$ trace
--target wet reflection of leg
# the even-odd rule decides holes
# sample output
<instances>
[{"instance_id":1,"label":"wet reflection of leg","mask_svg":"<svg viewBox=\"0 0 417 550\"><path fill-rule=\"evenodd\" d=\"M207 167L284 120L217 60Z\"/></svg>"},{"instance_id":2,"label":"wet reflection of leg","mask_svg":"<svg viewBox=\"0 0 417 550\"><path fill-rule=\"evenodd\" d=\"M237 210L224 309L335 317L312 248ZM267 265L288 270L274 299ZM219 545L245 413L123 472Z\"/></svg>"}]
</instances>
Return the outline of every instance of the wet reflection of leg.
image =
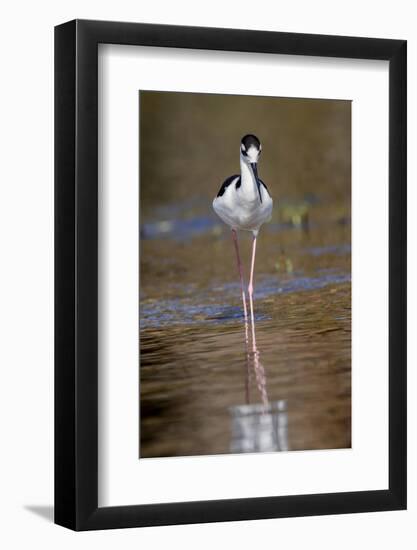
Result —
<instances>
[{"instance_id":1,"label":"wet reflection of leg","mask_svg":"<svg viewBox=\"0 0 417 550\"><path fill-rule=\"evenodd\" d=\"M250 387L251 361L249 347L249 329L247 319L245 319L245 357L246 359L245 364L246 368L245 377L245 401L248 406L250 402Z\"/></svg>"},{"instance_id":2,"label":"wet reflection of leg","mask_svg":"<svg viewBox=\"0 0 417 550\"><path fill-rule=\"evenodd\" d=\"M260 360L260 354L256 342L256 336L255 327L253 323L252 328L252 349L253 365L258 389L260 393L262 402L264 407L265 412L269 405L269 401L267 393L267 388L265 370Z\"/></svg>"},{"instance_id":3,"label":"wet reflection of leg","mask_svg":"<svg viewBox=\"0 0 417 550\"><path fill-rule=\"evenodd\" d=\"M238 405L231 408L232 418L232 437L230 445L231 452L259 452L288 451L287 414L286 401L284 400L270 402L268 396L266 375L264 367L260 359L260 353L257 346L253 302L253 282L256 247L256 236L254 236L252 253L251 270L248 291L250 302L251 344L249 340L249 329L247 317L245 314L245 363L246 369L245 392L246 405ZM250 396L251 376L252 368L255 375L256 384L261 398L261 403L250 404ZM241 274L241 266L237 246L236 248L240 276ZM244 298L243 279L241 275L242 294Z\"/></svg>"}]
</instances>

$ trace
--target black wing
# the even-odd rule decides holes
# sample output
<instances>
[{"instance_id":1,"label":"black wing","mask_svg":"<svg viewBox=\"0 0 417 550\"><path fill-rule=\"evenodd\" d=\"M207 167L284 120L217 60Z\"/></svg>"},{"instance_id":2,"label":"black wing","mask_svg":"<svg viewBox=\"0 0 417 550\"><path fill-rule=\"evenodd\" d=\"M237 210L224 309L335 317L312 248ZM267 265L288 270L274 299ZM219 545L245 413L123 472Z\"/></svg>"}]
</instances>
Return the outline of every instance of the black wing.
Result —
<instances>
[{"instance_id":1,"label":"black wing","mask_svg":"<svg viewBox=\"0 0 417 550\"><path fill-rule=\"evenodd\" d=\"M232 184L234 180L236 180L237 177L238 179L236 182L236 188L240 187L241 179L242 178L238 175L235 175L228 177L223 183L217 195L217 197L219 197L223 195L228 186Z\"/></svg>"},{"instance_id":2,"label":"black wing","mask_svg":"<svg viewBox=\"0 0 417 550\"><path fill-rule=\"evenodd\" d=\"M259 178L258 179L259 181L263 186L267 192L270 197L271 197L271 196L267 187L265 183Z\"/></svg>"}]
</instances>

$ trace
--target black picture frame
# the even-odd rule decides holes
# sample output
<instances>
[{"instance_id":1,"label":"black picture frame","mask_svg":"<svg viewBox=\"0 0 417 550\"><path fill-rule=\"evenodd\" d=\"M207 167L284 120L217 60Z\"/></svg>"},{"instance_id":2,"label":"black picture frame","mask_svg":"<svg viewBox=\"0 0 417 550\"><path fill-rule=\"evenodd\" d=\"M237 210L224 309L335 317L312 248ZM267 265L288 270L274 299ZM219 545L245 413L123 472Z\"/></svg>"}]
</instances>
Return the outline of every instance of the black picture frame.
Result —
<instances>
[{"instance_id":1,"label":"black picture frame","mask_svg":"<svg viewBox=\"0 0 417 550\"><path fill-rule=\"evenodd\" d=\"M74 20L55 27L55 523L76 530L87 530L177 524L394 510L406 509L406 111L406 40L396 40L238 30L79 20ZM98 507L98 313L98 45L103 43L314 56L382 60L389 62L389 489L383 490L175 503L110 507Z\"/></svg>"}]
</instances>

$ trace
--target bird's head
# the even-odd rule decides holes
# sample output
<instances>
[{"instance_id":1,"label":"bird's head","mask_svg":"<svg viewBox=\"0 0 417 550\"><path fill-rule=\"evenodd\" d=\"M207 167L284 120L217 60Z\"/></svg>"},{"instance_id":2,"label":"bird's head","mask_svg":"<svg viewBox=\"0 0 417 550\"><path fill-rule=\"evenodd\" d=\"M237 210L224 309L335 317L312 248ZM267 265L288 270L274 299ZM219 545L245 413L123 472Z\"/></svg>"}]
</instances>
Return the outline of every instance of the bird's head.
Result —
<instances>
[{"instance_id":1,"label":"bird's head","mask_svg":"<svg viewBox=\"0 0 417 550\"><path fill-rule=\"evenodd\" d=\"M258 178L258 161L262 151L262 147L261 143L257 137L252 134L246 134L242 139L240 143L240 155L241 161L248 165L251 169L257 186L258 186L259 198L262 203L262 199L260 185Z\"/></svg>"},{"instance_id":2,"label":"bird's head","mask_svg":"<svg viewBox=\"0 0 417 550\"><path fill-rule=\"evenodd\" d=\"M251 134L247 134L242 138L240 148L240 156L243 162L250 166L254 175L256 181L257 179L257 165L259 158L261 154L262 148L261 144L259 140L255 135Z\"/></svg>"}]
</instances>

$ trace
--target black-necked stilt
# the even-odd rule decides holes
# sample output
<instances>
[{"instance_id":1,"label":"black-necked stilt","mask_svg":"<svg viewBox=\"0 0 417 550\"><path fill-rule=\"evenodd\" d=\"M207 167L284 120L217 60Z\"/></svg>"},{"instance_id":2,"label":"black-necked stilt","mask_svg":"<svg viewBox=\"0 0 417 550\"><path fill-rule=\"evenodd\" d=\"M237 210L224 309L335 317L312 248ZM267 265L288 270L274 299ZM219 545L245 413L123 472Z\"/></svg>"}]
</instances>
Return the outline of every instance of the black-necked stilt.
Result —
<instances>
[{"instance_id":1,"label":"black-necked stilt","mask_svg":"<svg viewBox=\"0 0 417 550\"><path fill-rule=\"evenodd\" d=\"M264 183L258 178L257 165L262 149L259 139L251 133L242 137L240 149L240 164L241 174L231 176L225 180L213 202L213 208L220 218L231 227L233 240L235 246L242 296L245 319L247 321L247 311L242 266L240 258L237 234L237 230L251 231L253 235L251 266L248 289L252 330L254 326L253 301L253 281L257 235L262 224L270 220L272 211L273 201Z\"/></svg>"}]
</instances>

